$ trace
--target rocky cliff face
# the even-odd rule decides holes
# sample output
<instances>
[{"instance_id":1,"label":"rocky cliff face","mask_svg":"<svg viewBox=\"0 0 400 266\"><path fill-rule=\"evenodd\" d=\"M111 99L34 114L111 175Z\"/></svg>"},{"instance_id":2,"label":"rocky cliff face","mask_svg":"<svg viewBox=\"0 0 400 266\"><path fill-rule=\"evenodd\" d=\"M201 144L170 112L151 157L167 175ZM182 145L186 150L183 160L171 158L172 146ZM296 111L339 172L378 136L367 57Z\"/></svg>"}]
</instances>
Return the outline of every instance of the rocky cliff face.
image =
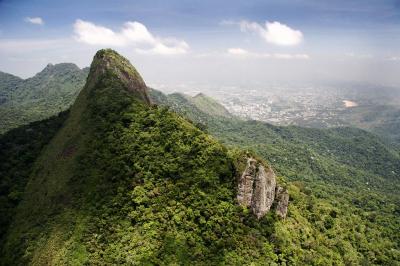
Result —
<instances>
[{"instance_id":1,"label":"rocky cliff face","mask_svg":"<svg viewBox=\"0 0 400 266\"><path fill-rule=\"evenodd\" d=\"M275 173L273 171L269 166L267 169L259 162L253 158L248 158L246 167L239 179L237 199L240 205L251 208L252 211L258 219L262 218L271 208L275 201L277 203L277 207L276 211L279 216L283 218L286 217L289 195L287 191L281 187L277 186Z\"/></svg>"},{"instance_id":2,"label":"rocky cliff face","mask_svg":"<svg viewBox=\"0 0 400 266\"><path fill-rule=\"evenodd\" d=\"M238 191L237 198L239 202L242 206L250 207L252 202L253 192L253 185L256 173L256 165L257 161L251 158L250 157L247 161L247 165L245 169L240 178L238 185Z\"/></svg>"}]
</instances>

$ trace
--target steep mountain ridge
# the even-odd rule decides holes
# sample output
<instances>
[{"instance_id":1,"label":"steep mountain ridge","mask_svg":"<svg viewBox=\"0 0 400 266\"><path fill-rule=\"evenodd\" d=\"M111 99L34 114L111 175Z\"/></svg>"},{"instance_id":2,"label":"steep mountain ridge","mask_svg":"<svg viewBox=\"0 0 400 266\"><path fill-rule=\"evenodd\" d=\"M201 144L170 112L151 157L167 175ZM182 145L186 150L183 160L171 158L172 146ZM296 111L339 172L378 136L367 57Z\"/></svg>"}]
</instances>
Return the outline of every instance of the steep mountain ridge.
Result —
<instances>
[{"instance_id":1,"label":"steep mountain ridge","mask_svg":"<svg viewBox=\"0 0 400 266\"><path fill-rule=\"evenodd\" d=\"M114 52L104 50L97 53L94 58L87 83L74 104L64 125L45 149L35 164L34 168L39 169L37 174L30 178L24 198L17 212L16 220L17 228L23 228L24 232L30 232L33 224L38 223L50 223L49 218L55 210L64 208L73 210L76 208L71 205L71 201L74 197L74 187L70 185L73 178L77 158L87 152L89 140L104 121L97 121L99 125L93 124L92 118L94 113L105 118L112 115L118 115L118 110L129 104L133 96L126 89L126 81L120 80L116 70L120 70L132 77L137 75L136 70L131 67L120 57L116 58ZM56 220L65 225L76 223L73 219L63 222L61 217ZM141 85L137 92L145 93ZM53 66L48 66L47 73ZM85 193L83 187L81 193Z\"/></svg>"},{"instance_id":2,"label":"steep mountain ridge","mask_svg":"<svg viewBox=\"0 0 400 266\"><path fill-rule=\"evenodd\" d=\"M111 50L101 50L94 57L87 82L71 109L65 122L35 162L23 197L3 244L1 262L5 264L61 265L66 264L186 264L193 261L199 264L231 264L239 256L243 261L276 260L276 256L267 257L273 250L267 239L272 228L267 232L253 225L258 223L256 217L246 211L236 202L236 179L240 173L239 166L245 158L242 152L231 151L181 117L163 108L152 106L148 100L146 87L140 76L127 60ZM275 212L269 212L264 223L273 225L276 220ZM259 234L258 240L251 240L254 234Z\"/></svg>"},{"instance_id":3,"label":"steep mountain ridge","mask_svg":"<svg viewBox=\"0 0 400 266\"><path fill-rule=\"evenodd\" d=\"M120 86L145 103L150 105L150 101L147 94L147 87L142 78L136 70L130 63L126 58L122 57L118 54L112 50L100 50L95 56L90 69L88 81L86 81L90 84L94 84L105 75L111 74L117 76L112 78L117 80L121 83Z\"/></svg>"}]
</instances>

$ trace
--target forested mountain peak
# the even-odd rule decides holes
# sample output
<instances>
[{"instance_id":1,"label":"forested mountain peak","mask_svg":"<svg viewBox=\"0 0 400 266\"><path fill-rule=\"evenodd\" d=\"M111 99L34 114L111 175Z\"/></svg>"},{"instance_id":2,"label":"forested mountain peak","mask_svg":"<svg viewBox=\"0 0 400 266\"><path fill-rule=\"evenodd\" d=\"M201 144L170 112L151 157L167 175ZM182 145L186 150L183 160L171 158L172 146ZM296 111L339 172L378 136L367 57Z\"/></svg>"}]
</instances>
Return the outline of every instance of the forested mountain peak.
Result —
<instances>
[{"instance_id":1,"label":"forested mountain peak","mask_svg":"<svg viewBox=\"0 0 400 266\"><path fill-rule=\"evenodd\" d=\"M286 215L287 202L277 199L276 204L284 205L282 215L278 212L268 212L278 192L275 176L266 162L257 159L257 164L246 170L246 156L238 150L229 150L212 137L182 117L166 108L150 104L145 83L130 62L112 50L101 50L94 57L86 84L79 94L66 119L32 164L32 169L21 183L27 186L14 216L10 214L2 220L4 240L0 241L0 263L9 264L55 265L72 264L135 264L139 265L154 264L230 264L239 256L250 259L255 253L259 257L272 252L272 247L266 242L267 232L262 226L261 218L271 226ZM252 198L251 205L238 203L237 196L238 188L254 181L254 185L244 190L244 196ZM21 189L5 185L12 195L21 195ZM13 206L12 198L6 197L7 206ZM261 235L255 240L251 240L254 234ZM251 207L253 212L246 211Z\"/></svg>"},{"instance_id":2,"label":"forested mountain peak","mask_svg":"<svg viewBox=\"0 0 400 266\"><path fill-rule=\"evenodd\" d=\"M81 70L76 64L72 63L60 63L54 64L50 63L46 65L46 66L43 70L36 74L37 75L53 74L60 73L68 71L79 71Z\"/></svg>"},{"instance_id":3,"label":"forested mountain peak","mask_svg":"<svg viewBox=\"0 0 400 266\"><path fill-rule=\"evenodd\" d=\"M105 78L112 82L112 79L117 80L124 89L134 94L139 99L148 104L151 104L147 92L147 86L138 72L130 63L127 59L120 55L116 52L110 49L102 49L96 53L92 62L88 79L89 84L97 82Z\"/></svg>"},{"instance_id":4,"label":"forested mountain peak","mask_svg":"<svg viewBox=\"0 0 400 266\"><path fill-rule=\"evenodd\" d=\"M35 121L47 118L69 108L82 88L86 80L89 71L88 68L81 69L76 65L72 63L61 63L57 64L49 64L41 71L32 77L25 79L20 78L10 74L0 72L0 115L3 119L0 123L0 134L5 132L10 129Z\"/></svg>"}]
</instances>

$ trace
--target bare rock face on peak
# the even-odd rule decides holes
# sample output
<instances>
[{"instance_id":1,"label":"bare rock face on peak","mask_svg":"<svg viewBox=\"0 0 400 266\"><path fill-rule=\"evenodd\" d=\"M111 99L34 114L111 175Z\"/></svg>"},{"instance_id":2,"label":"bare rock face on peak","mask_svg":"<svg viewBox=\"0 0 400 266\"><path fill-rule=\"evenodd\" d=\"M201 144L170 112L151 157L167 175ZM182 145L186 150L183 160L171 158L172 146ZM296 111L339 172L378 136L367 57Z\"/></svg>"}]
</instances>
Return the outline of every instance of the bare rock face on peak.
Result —
<instances>
[{"instance_id":1,"label":"bare rock face on peak","mask_svg":"<svg viewBox=\"0 0 400 266\"><path fill-rule=\"evenodd\" d=\"M278 215L285 219L286 215L289 196L285 189L285 193L282 188L276 185L276 176L271 167L266 167L255 159L253 158L248 158L246 167L239 179L237 199L240 205L246 207L250 207L254 215L259 219L263 217L267 213L268 213L275 201L278 199L276 193L279 193L279 198L283 200L278 202L278 206L281 206Z\"/></svg>"},{"instance_id":2,"label":"bare rock face on peak","mask_svg":"<svg viewBox=\"0 0 400 266\"><path fill-rule=\"evenodd\" d=\"M126 58L120 55L113 50L109 49L102 49L97 52L90 67L90 71L87 82L88 85L94 85L103 77L107 75L114 75L117 80L122 83L124 89L135 95L137 98L147 104L150 104L150 100L148 94L148 90L146 85L139 73L131 64Z\"/></svg>"}]
</instances>

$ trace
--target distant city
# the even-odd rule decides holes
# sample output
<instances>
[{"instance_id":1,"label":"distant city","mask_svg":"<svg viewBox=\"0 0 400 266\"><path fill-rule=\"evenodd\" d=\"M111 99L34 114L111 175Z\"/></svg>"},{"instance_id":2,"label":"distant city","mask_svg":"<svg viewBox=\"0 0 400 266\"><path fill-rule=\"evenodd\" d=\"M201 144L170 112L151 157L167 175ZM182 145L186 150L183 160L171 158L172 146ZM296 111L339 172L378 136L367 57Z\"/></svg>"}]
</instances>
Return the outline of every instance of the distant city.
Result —
<instances>
[{"instance_id":1,"label":"distant city","mask_svg":"<svg viewBox=\"0 0 400 266\"><path fill-rule=\"evenodd\" d=\"M343 112L346 108L351 108L346 106L345 101L357 104L356 99L346 97L333 90L327 90L323 95L313 88L301 88L297 90L293 90L285 88L276 88L269 90L251 90L247 93L242 93L238 92L230 93L223 90L218 98L221 102L231 113L243 118L263 121L278 125L305 124L313 124L324 127L327 126L342 126L343 124L337 119L338 113Z\"/></svg>"},{"instance_id":2,"label":"distant city","mask_svg":"<svg viewBox=\"0 0 400 266\"><path fill-rule=\"evenodd\" d=\"M263 88L227 87L210 88L205 86L198 89L193 89L183 86L177 89L163 89L169 93L177 91L192 95L203 92L219 101L231 113L244 119L264 121L276 125L296 125L322 128L355 125L356 120L363 119L367 116L382 109L394 109L398 110L400 107L400 89L376 85L358 85L314 86L295 87L287 86L272 86Z\"/></svg>"}]
</instances>

